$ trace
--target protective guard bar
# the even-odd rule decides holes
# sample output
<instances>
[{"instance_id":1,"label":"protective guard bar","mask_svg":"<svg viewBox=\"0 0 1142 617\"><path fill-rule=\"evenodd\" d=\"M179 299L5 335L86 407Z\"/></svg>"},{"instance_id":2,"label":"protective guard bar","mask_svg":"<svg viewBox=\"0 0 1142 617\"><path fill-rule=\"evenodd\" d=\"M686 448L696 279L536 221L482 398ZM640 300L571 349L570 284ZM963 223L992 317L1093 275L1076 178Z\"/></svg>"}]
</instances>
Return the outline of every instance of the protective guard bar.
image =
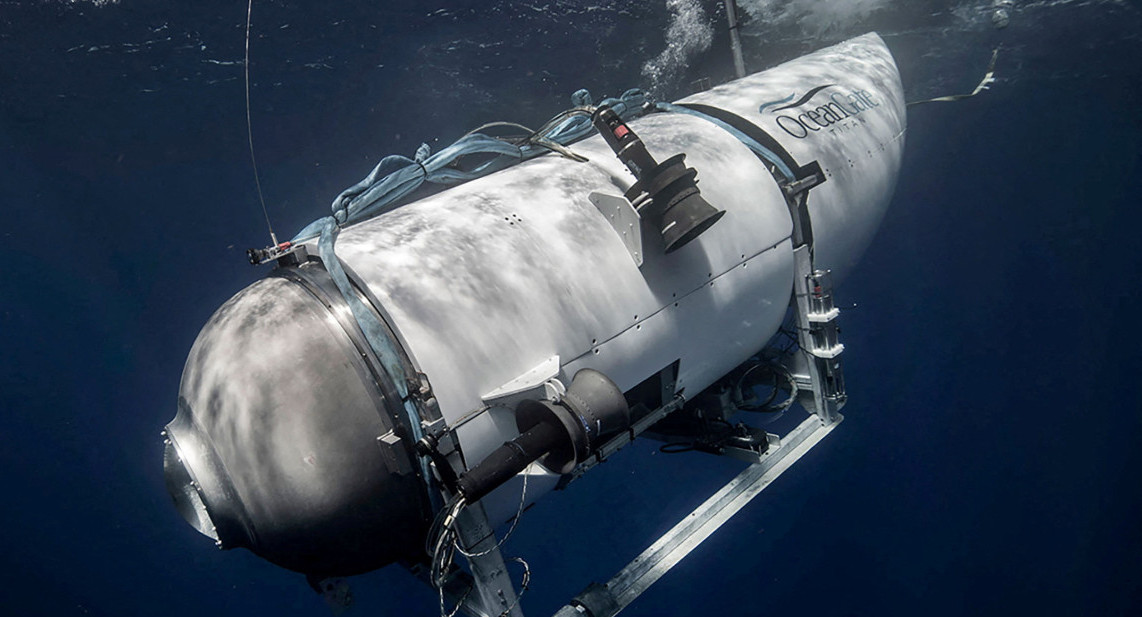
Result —
<instances>
[{"instance_id":1,"label":"protective guard bar","mask_svg":"<svg viewBox=\"0 0 1142 617\"><path fill-rule=\"evenodd\" d=\"M780 446L771 449L761 462L748 467L661 537L604 585L593 584L556 613L554 617L612 617L627 606L707 538L831 432L844 417L835 413L832 422L827 422L817 416L810 416L784 438Z\"/></svg>"}]
</instances>

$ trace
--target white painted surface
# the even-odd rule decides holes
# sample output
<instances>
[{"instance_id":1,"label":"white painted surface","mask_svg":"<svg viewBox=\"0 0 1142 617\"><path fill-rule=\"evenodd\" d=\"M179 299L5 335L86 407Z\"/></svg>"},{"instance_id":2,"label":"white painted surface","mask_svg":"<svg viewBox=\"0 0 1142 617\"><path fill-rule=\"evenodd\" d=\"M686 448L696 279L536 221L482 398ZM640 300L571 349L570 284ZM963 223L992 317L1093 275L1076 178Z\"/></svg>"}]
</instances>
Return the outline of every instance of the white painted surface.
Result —
<instances>
[{"instance_id":1,"label":"white painted surface","mask_svg":"<svg viewBox=\"0 0 1142 617\"><path fill-rule=\"evenodd\" d=\"M891 54L879 36L872 32L770 69L683 99L678 103L698 103L722 108L745 118L776 139L802 165L818 160L826 174L827 182L811 191L809 203L815 240L815 265L833 270L835 278L842 277L861 257L883 218L894 191L902 155L906 125L905 105L899 73ZM856 111L850 97L856 97L856 105L867 108L834 123L830 117L814 123L806 114L839 100L847 111ZM802 105L777 112L783 104L773 104L759 111L759 106L793 96L792 104L819 86L827 86ZM794 122L810 126L804 132Z\"/></svg>"},{"instance_id":2,"label":"white painted surface","mask_svg":"<svg viewBox=\"0 0 1142 617\"><path fill-rule=\"evenodd\" d=\"M434 195L341 232L336 252L380 302L414 362L429 378L443 414L450 424L482 404L481 398L558 355L565 384L580 367L600 370L626 390L680 358L680 388L693 395L758 351L777 329L790 299L793 271L790 216L779 187L755 155L729 134L704 120L680 114L655 114L630 123L659 161L683 151L697 172L704 199L728 214L697 240L667 256L656 232L643 233L641 269L612 225L588 197L594 192L621 196L634 179L598 136L572 146L591 161L582 164L551 154ZM723 108L748 118L779 140L801 165L819 160L829 180L810 194L818 264L842 270L857 260L882 218L896 180L903 143L904 105L896 67L879 37L868 35L684 100ZM794 99L823 84L837 84L819 94L853 92L876 102L832 132L820 130L799 140L783 132L759 105L795 93ZM517 433L510 410L500 407L465 424L458 433L470 466ZM484 498L493 524L514 513L520 496L516 481ZM533 478L529 484L529 502L554 485L554 478Z\"/></svg>"}]
</instances>

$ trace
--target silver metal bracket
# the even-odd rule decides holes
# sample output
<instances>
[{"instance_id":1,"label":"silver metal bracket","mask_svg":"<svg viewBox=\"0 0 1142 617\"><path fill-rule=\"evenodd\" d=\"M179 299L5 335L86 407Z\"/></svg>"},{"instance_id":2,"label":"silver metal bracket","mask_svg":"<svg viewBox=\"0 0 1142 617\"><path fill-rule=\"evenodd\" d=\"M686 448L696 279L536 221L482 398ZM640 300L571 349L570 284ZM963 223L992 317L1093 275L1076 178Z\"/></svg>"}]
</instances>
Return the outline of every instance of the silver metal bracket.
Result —
<instances>
[{"instance_id":1,"label":"silver metal bracket","mask_svg":"<svg viewBox=\"0 0 1142 617\"><path fill-rule=\"evenodd\" d=\"M512 408L521 400L525 398L540 398L562 387L562 382L559 386L547 385L553 381L558 381L561 371L560 356L554 355L544 360L543 362L495 389L481 396L482 402L488 406L500 406Z\"/></svg>"},{"instance_id":2,"label":"silver metal bracket","mask_svg":"<svg viewBox=\"0 0 1142 617\"><path fill-rule=\"evenodd\" d=\"M815 173L785 184L781 187L787 199L794 200L799 195L823 183L825 179L820 175Z\"/></svg>"},{"instance_id":3,"label":"silver metal bracket","mask_svg":"<svg viewBox=\"0 0 1142 617\"><path fill-rule=\"evenodd\" d=\"M276 260L279 267L295 266L306 262L308 258L308 253L303 244L297 244L287 241L261 249L252 248L247 250L247 257L250 264L256 266Z\"/></svg>"},{"instance_id":4,"label":"silver metal bracket","mask_svg":"<svg viewBox=\"0 0 1142 617\"><path fill-rule=\"evenodd\" d=\"M404 476L413 474L413 470L407 458L404 454L406 447L401 437L391 430L383 435L377 437L377 442L385 465L389 472L395 475Z\"/></svg>"},{"instance_id":5,"label":"silver metal bracket","mask_svg":"<svg viewBox=\"0 0 1142 617\"><path fill-rule=\"evenodd\" d=\"M593 192L587 197L604 216L621 239L638 268L642 266L643 262L641 226L641 218L637 210L626 197Z\"/></svg>"},{"instance_id":6,"label":"silver metal bracket","mask_svg":"<svg viewBox=\"0 0 1142 617\"><path fill-rule=\"evenodd\" d=\"M795 266L794 299L798 329L798 340L801 355L791 370L799 386L808 385L808 391L798 402L827 422L843 407L847 399L840 356L844 348L838 339L837 317L840 311L833 305L831 284L828 271L814 270L808 246L803 245L794 250Z\"/></svg>"},{"instance_id":7,"label":"silver metal bracket","mask_svg":"<svg viewBox=\"0 0 1142 617\"><path fill-rule=\"evenodd\" d=\"M764 460L770 450L781 445L781 437L768 433L755 427L750 427L752 439L747 441L743 439L741 444L736 443L733 439L721 447L719 454L751 464L755 464Z\"/></svg>"}]
</instances>

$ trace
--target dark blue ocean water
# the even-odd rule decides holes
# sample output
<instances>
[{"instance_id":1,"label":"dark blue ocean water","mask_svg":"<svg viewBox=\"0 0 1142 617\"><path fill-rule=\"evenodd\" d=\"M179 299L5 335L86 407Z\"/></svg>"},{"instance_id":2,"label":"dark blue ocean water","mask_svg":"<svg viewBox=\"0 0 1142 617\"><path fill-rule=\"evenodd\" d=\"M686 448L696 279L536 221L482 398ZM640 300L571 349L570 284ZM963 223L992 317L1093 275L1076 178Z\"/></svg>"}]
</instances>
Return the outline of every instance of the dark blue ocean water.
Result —
<instances>
[{"instance_id":1,"label":"dark blue ocean water","mask_svg":"<svg viewBox=\"0 0 1142 617\"><path fill-rule=\"evenodd\" d=\"M912 108L903 167L893 206L862 264L838 289L844 312L849 402L842 427L623 614L632 616L741 614L872 615L1127 615L1142 612L1142 419L1137 332L1142 173L1142 14L1134 2L1016 0L1008 28L995 29L985 0L957 2L776 0L746 2L745 49L754 71L868 30L880 30L898 59L910 100L972 89L995 46L1002 45L994 89L966 102ZM160 429L173 415L183 361L198 330L218 305L264 272L245 265L244 249L268 242L248 160L242 76L245 2L0 0L0 204L4 218L0 284L0 613L12 615L325 615L328 609L300 578L242 551L219 552L178 518L162 485ZM688 93L695 79L725 80L732 72L720 2L341 2L305 3L255 1L252 76L254 137L270 214L283 237L324 213L331 199L390 151L410 155L423 140L450 141L471 127L497 118L535 124L568 105L568 94L583 86L602 96L640 85L665 98ZM531 562L532 583L523 603L529 615L548 615L592 580L603 581L740 467L702 455L664 456L641 444L529 511L507 548ZM435 595L395 567L352 580L358 615L434 615Z\"/></svg>"}]
</instances>

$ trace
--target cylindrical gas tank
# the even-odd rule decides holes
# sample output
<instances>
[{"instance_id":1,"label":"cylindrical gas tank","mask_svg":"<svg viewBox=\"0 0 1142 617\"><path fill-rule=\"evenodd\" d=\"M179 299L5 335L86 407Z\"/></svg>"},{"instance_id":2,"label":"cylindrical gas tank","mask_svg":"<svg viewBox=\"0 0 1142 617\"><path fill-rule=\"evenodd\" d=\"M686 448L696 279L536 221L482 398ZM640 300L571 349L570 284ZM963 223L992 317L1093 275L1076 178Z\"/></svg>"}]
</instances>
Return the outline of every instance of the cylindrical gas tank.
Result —
<instances>
[{"instance_id":1,"label":"cylindrical gas tank","mask_svg":"<svg viewBox=\"0 0 1142 617\"><path fill-rule=\"evenodd\" d=\"M582 368L596 369L625 391L676 363L675 391L696 394L761 349L784 318L793 284L792 220L786 195L766 163L718 123L679 113L651 114L630 123L657 161L682 153L697 172L703 198L726 215L695 240L667 255L659 231L640 224L624 194L636 180L599 136L572 145L587 163L550 154L434 195L341 231L335 250L358 293L383 320L410 368L424 376L445 425L464 424L455 431L464 460L470 467L518 432L512 410L495 402L544 370L565 380ZM396 384L407 377L388 374L371 351L319 260L285 268L236 295L210 319L190 352L181 388L179 413L168 427L167 484L186 519L226 547L244 546L284 567L319 575L352 574L418 555L431 511ZM822 267L842 268L856 260L884 213L900 164L905 108L894 62L878 36L868 35L684 100L710 108L762 139L801 168L818 161L826 179L809 197L817 260ZM482 499L493 524L514 513L520 489L510 483ZM558 474L531 466L528 495L537 498L556 484ZM794 95L775 112L764 105Z\"/></svg>"}]
</instances>

